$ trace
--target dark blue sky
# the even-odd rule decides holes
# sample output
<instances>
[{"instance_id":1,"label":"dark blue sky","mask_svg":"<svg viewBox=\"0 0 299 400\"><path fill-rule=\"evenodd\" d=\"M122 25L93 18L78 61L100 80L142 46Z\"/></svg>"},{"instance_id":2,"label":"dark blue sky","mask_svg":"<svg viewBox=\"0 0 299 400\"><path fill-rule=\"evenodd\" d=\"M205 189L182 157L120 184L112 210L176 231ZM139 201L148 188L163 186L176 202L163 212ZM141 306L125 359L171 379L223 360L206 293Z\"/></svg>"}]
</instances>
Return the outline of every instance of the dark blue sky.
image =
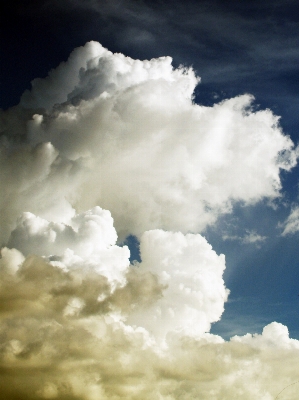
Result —
<instances>
[{"instance_id":1,"label":"dark blue sky","mask_svg":"<svg viewBox=\"0 0 299 400\"><path fill-rule=\"evenodd\" d=\"M299 140L299 70L299 6L296 0L272 1L183 1L139 1L115 0L109 1L47 0L41 1L21 1L1 5L1 33L0 106L4 109L17 104L23 91L30 87L30 81L37 77L45 77L50 69L65 61L74 48L83 45L90 40L96 40L113 52L120 52L133 58L146 59L167 55L172 56L174 66L181 64L192 66L201 78L201 83L195 91L195 101L204 105L211 105L224 99L245 93L254 94L256 108L269 108L282 118L280 122L285 133L291 136L296 145ZM205 235L216 251L226 254L227 268L224 276L227 287L232 291L222 319L211 331L228 337L232 334L261 331L263 326L275 320L288 326L292 337L299 338L299 245L299 233L281 238L281 230L278 226L289 214L291 205L298 200L298 168L294 168L292 172L283 174L283 197L274 208L265 203L250 208L236 205L234 213L220 219L216 226L208 229ZM248 244L235 240L222 240L225 234L241 236L252 229L267 238L259 244Z\"/></svg>"}]
</instances>

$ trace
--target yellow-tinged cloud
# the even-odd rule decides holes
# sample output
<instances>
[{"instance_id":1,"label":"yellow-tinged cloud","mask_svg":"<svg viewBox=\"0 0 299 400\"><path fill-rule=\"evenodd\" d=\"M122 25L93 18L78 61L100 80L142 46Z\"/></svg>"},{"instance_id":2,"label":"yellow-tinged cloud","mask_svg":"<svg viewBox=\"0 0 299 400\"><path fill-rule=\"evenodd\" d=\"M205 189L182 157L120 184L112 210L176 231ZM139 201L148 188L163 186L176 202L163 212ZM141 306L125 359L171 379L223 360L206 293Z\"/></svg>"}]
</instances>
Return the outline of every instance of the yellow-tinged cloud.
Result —
<instances>
[{"instance_id":1,"label":"yellow-tinged cloud","mask_svg":"<svg viewBox=\"0 0 299 400\"><path fill-rule=\"evenodd\" d=\"M92 271L64 270L36 256L28 256L15 273L1 271L1 326L0 330L1 344L1 372L0 376L1 392L5 399L45 399L49 398L66 399L188 399L192 398L209 399L272 399L283 387L297 380L299 341L289 339L287 328L277 323L269 324L261 335L234 337L229 343L217 336L202 333L201 337L187 336L175 331L169 332L163 345L143 327L128 324L126 317L137 309L144 311L144 319L156 304L157 310L165 289L155 276L146 271L140 272L133 268L126 274L127 284L111 293L111 287L104 277ZM297 391L290 386L287 399L295 399ZM161 318L157 323L164 324Z\"/></svg>"},{"instance_id":2,"label":"yellow-tinged cloud","mask_svg":"<svg viewBox=\"0 0 299 400\"><path fill-rule=\"evenodd\" d=\"M210 323L220 318L227 295L222 276L225 265L223 256L218 256L202 236L168 232L157 230L145 232L141 239L141 262L124 268L124 257L129 257L128 249L115 246L116 237L111 236L113 227L110 215L99 207L72 218L73 227L56 223L50 223L31 214L22 217L12 236L14 243L24 243L25 249L38 252L37 239L43 238L41 248L53 252L44 256L29 255L25 258L18 250L3 248L0 263L0 328L1 346L0 357L1 369L0 380L1 390L6 399L78 399L82 400L107 399L224 399L271 399L284 387L296 380L299 351L299 342L289 338L287 327L275 322L265 327L262 335L235 336L227 343L220 337L208 333ZM72 235L60 238L68 250L58 246L49 231L50 226L55 233L66 234L72 227ZM99 240L87 250L82 244L89 236L91 228ZM115 269L118 264L123 277L116 280L109 272L109 268ZM289 387L289 399L294 398L296 391ZM115 253L107 259L108 249Z\"/></svg>"}]
</instances>

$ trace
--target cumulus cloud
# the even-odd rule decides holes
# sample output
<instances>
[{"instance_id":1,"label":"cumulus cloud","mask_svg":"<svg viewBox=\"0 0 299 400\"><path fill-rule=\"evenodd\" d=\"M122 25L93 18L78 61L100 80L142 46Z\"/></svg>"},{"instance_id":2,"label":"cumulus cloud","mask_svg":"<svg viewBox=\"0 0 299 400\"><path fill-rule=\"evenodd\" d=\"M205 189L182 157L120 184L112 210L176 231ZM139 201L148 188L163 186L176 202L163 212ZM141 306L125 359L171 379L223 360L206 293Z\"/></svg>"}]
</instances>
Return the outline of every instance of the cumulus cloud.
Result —
<instances>
[{"instance_id":1,"label":"cumulus cloud","mask_svg":"<svg viewBox=\"0 0 299 400\"><path fill-rule=\"evenodd\" d=\"M159 230L146 232L142 235L140 247L142 262L139 269L154 273L165 287L162 298L150 308L146 310L142 310L138 313L133 313L129 319L130 324L140 324L149 331L160 337L164 337L170 330L182 334L197 337L210 330L211 323L219 320L224 310L224 303L227 299L229 291L225 288L222 276L225 266L225 260L223 255L218 256L209 244L201 235L197 235L167 232Z\"/></svg>"},{"instance_id":2,"label":"cumulus cloud","mask_svg":"<svg viewBox=\"0 0 299 400\"><path fill-rule=\"evenodd\" d=\"M15 225L17 217L24 211L29 212L36 213L46 218L50 217L51 220L62 220L67 221L70 217L74 215L74 210L70 203L65 197L71 196L81 173L83 165L80 160L73 162L59 156L58 152L51 143L47 142L34 145L15 143L11 137L7 138L3 135L1 145L1 151L0 160L1 170L0 174L1 190L3 194L0 200L0 210L1 232L0 236L2 243L7 241L11 231Z\"/></svg>"},{"instance_id":3,"label":"cumulus cloud","mask_svg":"<svg viewBox=\"0 0 299 400\"><path fill-rule=\"evenodd\" d=\"M147 61L134 60L121 54L113 54L94 41L72 52L69 60L50 72L47 78L33 80L31 91L25 91L18 106L0 114L0 178L2 195L0 201L1 240L0 279L1 394L7 399L59 399L63 400L126 399L230 399L234 398L271 400L284 387L294 382L299 349L298 342L289 338L287 328L277 323L268 324L261 335L245 335L226 342L220 337L209 333L211 324L221 318L229 292L223 281L225 255L218 255L200 233L221 214L230 212L235 201L252 204L266 197L271 199L280 196L280 170L290 170L297 161L292 141L281 131L277 117L269 110L253 112L251 95L243 95L209 107L194 104L192 94L199 80L192 69L173 69L169 56ZM128 234L139 235L141 262L129 265L129 248L116 244ZM257 242L265 238L248 231L247 242Z\"/></svg>"},{"instance_id":4,"label":"cumulus cloud","mask_svg":"<svg viewBox=\"0 0 299 400\"><path fill-rule=\"evenodd\" d=\"M148 231L142 235L140 247L142 261L129 268L129 250L126 246L120 247L116 245L117 235L109 212L97 207L93 209L73 217L68 224L50 222L27 212L19 218L16 228L12 231L8 244L9 248L3 248L2 253L1 265L4 272L10 275L29 276L29 280L35 281L53 275L54 282L49 281L52 286L50 292L55 291L54 286L60 282L59 286L64 287L63 281L74 275L79 279L79 287L84 276L99 276L106 288L97 298L99 302L106 300L108 286L110 295L114 294L115 301L123 312L123 316L129 325L145 328L156 339L165 339L167 332L173 332L198 337L210 330L211 323L218 320L223 312L229 291L225 287L222 277L225 266L225 260L223 255L218 256L204 238L200 235L176 233L159 230ZM73 296L64 312L68 314L78 313L86 306L86 300L74 294L76 290L73 288ZM148 307L139 307L133 295L128 295L128 288L140 298L140 304ZM38 286L38 293L46 290Z\"/></svg>"},{"instance_id":5,"label":"cumulus cloud","mask_svg":"<svg viewBox=\"0 0 299 400\"><path fill-rule=\"evenodd\" d=\"M34 79L31 83L32 87L31 91L26 90L21 97L20 104L25 107L34 109L39 108L51 109L56 104L60 104L65 102L68 100L68 96L79 83L80 79L80 70L86 68L87 61L108 52L98 42L91 42L82 47L78 48L73 51L69 57L67 62L62 62L57 68L50 71L48 77L44 79L38 78Z\"/></svg>"},{"instance_id":6,"label":"cumulus cloud","mask_svg":"<svg viewBox=\"0 0 299 400\"><path fill-rule=\"evenodd\" d=\"M163 330L164 340L167 333L200 337L209 329L210 323L220 317L227 295L222 278L225 257L217 255L202 236L166 232L159 230L145 233L142 239L141 250L142 262L129 267L129 250L125 247L118 247L115 243L117 238L110 212L97 207L70 219L69 224L48 221L27 212L20 217L9 239L9 246L18 248L3 248L0 262L1 286L0 335L2 339L1 362L3 368L2 387L6 398L80 398L85 399L106 398L132 398L158 396L160 388L153 393L148 385L155 380L155 364L166 357L159 346L161 335L159 325L165 323ZM137 382L141 375L147 380L141 386ZM150 364L146 370L143 360L145 356ZM170 346L164 341L164 351ZM153 329L144 320L149 319ZM152 258L153 245L156 252Z\"/></svg>"},{"instance_id":7,"label":"cumulus cloud","mask_svg":"<svg viewBox=\"0 0 299 400\"><path fill-rule=\"evenodd\" d=\"M26 212L18 219L17 226L12 232L8 242L9 247L16 248L26 255L33 254L46 257L50 260L52 264L60 266L64 268L89 268L100 273L106 277L110 283L124 283L124 274L129 264L129 250L126 246L122 247L116 246L117 234L113 226L113 221L109 211L103 210L99 206L93 209L73 217L68 224L51 222Z\"/></svg>"},{"instance_id":8,"label":"cumulus cloud","mask_svg":"<svg viewBox=\"0 0 299 400\"><path fill-rule=\"evenodd\" d=\"M197 233L215 221L218 215L231 211L234 202L240 201L250 205L266 197L274 198L280 195L281 184L279 174L282 169L288 170L297 163L292 141L281 130L278 119L270 110L252 111L252 96L244 95L224 101L211 107L205 107L192 103L192 93L199 80L192 69L181 68L173 69L170 57L141 61L110 52L94 41L72 52L69 60L50 72L47 78L34 80L32 90L24 93L19 106L2 115L1 130L3 134L1 168L6 195L1 206L7 211L1 215L3 225L8 227L1 233L5 241L18 215L25 210L51 220L74 214L74 208L80 212L98 205L111 210L119 236L123 239L128 233L140 235L146 230L161 228L168 230Z\"/></svg>"},{"instance_id":9,"label":"cumulus cloud","mask_svg":"<svg viewBox=\"0 0 299 400\"><path fill-rule=\"evenodd\" d=\"M23 255L18 249L3 248L0 262L1 288L0 292L1 392L8 399L80 399L84 400L107 399L188 399L195 396L203 399L260 398L271 400L285 387L295 382L299 351L299 342L289 338L287 327L275 322L265 327L262 334L235 336L228 343L218 336L207 333L212 322L220 318L228 292L223 281L224 257L217 255L202 236L157 230L145 232L141 240L141 262L123 270L125 281L115 286L106 271L87 261L91 258L101 263L100 255L110 248L115 252L115 239L109 213L98 208L72 218L72 225L54 223L26 214L20 219L10 239L16 245L23 245L23 239L27 235L24 251L37 253L39 248L52 256ZM62 245L82 255L73 263L62 257L59 262L53 261L53 254L64 254ZM80 245L90 233L91 228L98 240L88 250ZM118 264L123 265L123 257L129 255L127 249L119 248L113 268ZM287 398L294 398L296 391L290 385Z\"/></svg>"}]
</instances>

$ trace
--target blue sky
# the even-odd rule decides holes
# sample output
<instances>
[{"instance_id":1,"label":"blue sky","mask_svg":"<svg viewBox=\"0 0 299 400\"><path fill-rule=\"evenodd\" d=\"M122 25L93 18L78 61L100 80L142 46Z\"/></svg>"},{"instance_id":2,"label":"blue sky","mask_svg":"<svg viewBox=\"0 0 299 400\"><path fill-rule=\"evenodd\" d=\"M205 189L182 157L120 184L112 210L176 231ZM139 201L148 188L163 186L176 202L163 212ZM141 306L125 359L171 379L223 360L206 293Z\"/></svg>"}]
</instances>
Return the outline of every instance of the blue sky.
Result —
<instances>
[{"instance_id":1,"label":"blue sky","mask_svg":"<svg viewBox=\"0 0 299 400\"><path fill-rule=\"evenodd\" d=\"M74 128L75 139L72 145L57 132L69 129L69 121L52 125L52 121L69 106L92 102L97 96L86 83L91 75L82 67L80 85L67 92L67 100L54 102L60 89L56 84L57 74L45 83L37 83L33 91L20 99L25 90L31 90L31 80L44 78L63 61L71 65L67 59L72 51L90 41L96 41L113 53L120 53L136 61L171 56L173 68L191 67L200 80L193 93L193 102L208 111L224 105L225 101L247 93L255 97L247 113L254 115L267 108L279 118L278 128L294 142L293 154L298 156L299 132L298 94L299 84L299 6L295 0L259 1L151 1L116 0L108 1L46 0L6 4L1 12L1 39L0 102L3 145L15 154L5 159L10 169L2 177L7 193L22 184L19 200L9 200L1 205L2 239L3 246L18 249L24 256L11 255L19 260L33 253L67 265L66 257L59 254L63 245L57 244L57 253L48 253L51 245L42 242L51 229L87 263L91 253L85 252L84 235L94 243L83 222L80 239L74 239L84 217L96 221L103 218L110 227L110 219L98 210L86 215L88 209L98 205L111 211L119 237L118 246L129 245L132 261L142 262L149 275L148 247L153 239L142 232L157 228L175 232L185 215L177 216L170 203L165 209L161 205L160 225L154 226L156 206L146 202L152 187L143 185L147 178L143 173L148 167L150 178L163 184L163 168L167 169L159 157L155 158L157 166L136 167L133 160L138 151L139 139L134 136L121 144L121 151L112 157L112 161L95 156L93 177L77 185L69 182L80 182L81 173L91 166L83 158L99 145L93 135L95 124L105 120L105 111L97 120L95 114L79 123L80 130L86 130L87 146ZM217 253L226 255L223 279L230 292L219 322L211 322L211 333L228 341L233 335L261 334L265 326L275 321L287 327L291 338L299 340L299 228L283 235L290 213L298 207L298 166L294 165L290 170L279 170L280 190L274 195L266 188L260 188L261 195L224 195L231 182L226 172L219 189L224 197L223 203L208 201L214 192L195 199L204 204L202 217L193 226L190 221L180 230L184 233L201 234ZM36 168L43 169L56 150L61 156L60 163L43 187L43 178L38 178L34 187L24 185L25 180L33 181ZM25 142L35 150L28 150L33 164L19 181L7 183L9 174L19 174L18 163L28 166L26 155L16 155ZM114 285L123 285L121 263L113 280L107 271L99 270L111 284L111 304L117 304ZM127 162L133 175L128 176L128 192L135 199L130 206L129 194L125 193L123 202L119 201L123 177L121 173ZM63 398L57 383L49 383L35 398ZM165 276L156 272L148 283L156 295L165 283ZM119 108L120 112L127 113L135 121L134 109L139 110L140 104L128 101L128 108ZM260 154L254 160L264 168L254 173L266 177L266 155ZM132 325L137 324L151 332L138 313L127 320ZM96 94L101 84L97 74L90 82ZM116 246L111 226L107 231L107 244ZM39 122L32 114L41 115L46 128L33 128ZM232 178L242 187L248 176L240 177L237 173ZM226 399L229 395L223 388L214 399ZM36 237L32 225L35 217L41 233ZM247 397L230 397L251 399L262 392L245 392ZM115 146L104 141L100 143L108 153ZM70 307L83 312L84 307L76 300ZM144 261L139 252L139 240L144 242ZM152 311L143 318L156 321L157 315ZM69 225L69 233L62 233L59 223ZM147 87L140 98L148 99L151 93ZM153 189L153 198L157 203L161 192ZM190 200L186 213L186 220L192 217ZM267 178L255 181L257 185L268 185ZM167 114L168 104L161 101L161 110ZM164 300L177 308L175 297ZM51 141L53 149L37 147ZM96 189L95 176L105 182ZM163 112L158 110L155 119L163 121ZM146 210L153 211L153 216L143 220ZM18 220L20 212L31 212L34 217L28 214ZM94 230L95 238L102 238L100 230ZM178 391L174 399L187 399ZM185 335L192 335L187 321ZM179 119L177 124L190 123L187 119ZM264 399L271 399L274 394L266 392ZM42 110L47 101L51 104L47 111ZM212 398L210 392L205 392L202 398ZM132 77L132 88L140 84ZM55 214L51 222L40 222ZM175 172L170 183L165 176L166 185L175 181ZM132 222L134 213L141 224ZM95 259L102 250L95 247ZM146 146L142 158L147 163ZM181 244L182 237L171 238ZM134 287L134 297L138 291L131 281L130 287ZM210 182L219 182L213 174ZM55 211L50 201L58 204ZM88 190L96 194L88 198ZM68 308L65 315L74 315ZM137 101L143 93L136 92ZM185 73L191 82L193 75ZM103 200L101 204L95 204L98 198ZM226 107L236 110L238 105ZM231 209L224 213L224 205ZM209 223L201 222L210 217ZM257 128L263 130L263 122ZM157 329L157 337L163 334Z\"/></svg>"}]
</instances>

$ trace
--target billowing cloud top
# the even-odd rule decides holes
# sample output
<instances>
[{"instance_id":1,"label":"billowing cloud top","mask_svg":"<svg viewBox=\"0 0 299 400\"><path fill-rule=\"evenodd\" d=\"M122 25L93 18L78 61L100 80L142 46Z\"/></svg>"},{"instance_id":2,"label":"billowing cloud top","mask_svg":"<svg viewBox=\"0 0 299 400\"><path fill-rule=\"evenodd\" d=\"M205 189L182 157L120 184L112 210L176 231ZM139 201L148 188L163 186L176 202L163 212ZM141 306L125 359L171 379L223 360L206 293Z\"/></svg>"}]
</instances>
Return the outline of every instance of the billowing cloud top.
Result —
<instances>
[{"instance_id":1,"label":"billowing cloud top","mask_svg":"<svg viewBox=\"0 0 299 400\"><path fill-rule=\"evenodd\" d=\"M233 201L253 203L265 197L271 198L278 197L281 186L279 174L281 169L290 169L295 163L296 157L291 140L283 134L278 124L278 118L269 110L254 112L251 107L253 98L248 94L224 101L212 107L203 107L192 102L192 93L199 80L191 69L181 68L173 69L169 56L148 61L133 60L121 54L113 54L94 41L74 51L67 62L63 63L46 78L34 80L32 90L24 93L19 106L2 115L1 130L5 136L2 142L1 165L2 183L6 193L1 205L7 210L1 216L4 228L2 235L6 238L18 214L26 210L52 220L73 216L74 208L82 212L99 204L111 211L119 235L123 238L129 233L139 235L146 230L159 228L173 230L199 232L214 221L220 213L230 212Z\"/></svg>"},{"instance_id":2,"label":"billowing cloud top","mask_svg":"<svg viewBox=\"0 0 299 400\"><path fill-rule=\"evenodd\" d=\"M242 95L207 108L193 103L192 94L199 80L192 69L173 69L169 56L148 61L133 60L121 54L113 54L94 41L72 52L69 60L50 72L47 78L33 80L31 91L24 93L18 106L1 113L0 127L1 131L0 175L3 195L0 200L1 239L3 244L0 262L0 282L1 392L6 399L59 399L63 400L132 399L272 399L283 388L295 381L299 347L298 341L290 339L286 327L275 322L265 327L262 335L245 335L226 342L220 337L209 333L211 324L221 318L229 292L222 277L225 266L225 255L218 255L200 233L222 213L230 212L234 202L255 203L266 197L272 199L280 195L280 171L290 169L297 163L292 141L280 129L277 118L270 110L253 111L251 95ZM117 245L117 233L122 240L127 234L137 234L140 240L141 262L130 265L128 248ZM248 241L262 240L252 234Z\"/></svg>"}]
</instances>

